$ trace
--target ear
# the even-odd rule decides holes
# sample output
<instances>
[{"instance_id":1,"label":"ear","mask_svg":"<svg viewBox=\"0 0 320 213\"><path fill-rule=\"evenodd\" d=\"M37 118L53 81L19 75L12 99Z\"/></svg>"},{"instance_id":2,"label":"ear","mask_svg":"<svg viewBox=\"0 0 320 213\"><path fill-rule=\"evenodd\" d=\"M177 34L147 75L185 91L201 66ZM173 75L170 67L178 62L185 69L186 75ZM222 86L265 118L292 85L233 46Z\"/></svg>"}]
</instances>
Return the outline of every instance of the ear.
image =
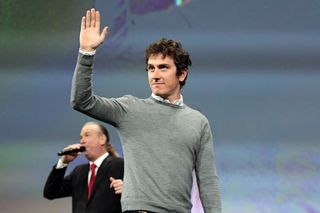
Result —
<instances>
[{"instance_id":1,"label":"ear","mask_svg":"<svg viewBox=\"0 0 320 213\"><path fill-rule=\"evenodd\" d=\"M106 138L107 139L105 135L101 134L103 135L100 135L100 145L103 145L104 146L106 142Z\"/></svg>"},{"instance_id":2,"label":"ear","mask_svg":"<svg viewBox=\"0 0 320 213\"><path fill-rule=\"evenodd\" d=\"M185 68L181 70L181 74L178 76L180 77L178 77L180 82L184 81L188 74L188 69Z\"/></svg>"}]
</instances>

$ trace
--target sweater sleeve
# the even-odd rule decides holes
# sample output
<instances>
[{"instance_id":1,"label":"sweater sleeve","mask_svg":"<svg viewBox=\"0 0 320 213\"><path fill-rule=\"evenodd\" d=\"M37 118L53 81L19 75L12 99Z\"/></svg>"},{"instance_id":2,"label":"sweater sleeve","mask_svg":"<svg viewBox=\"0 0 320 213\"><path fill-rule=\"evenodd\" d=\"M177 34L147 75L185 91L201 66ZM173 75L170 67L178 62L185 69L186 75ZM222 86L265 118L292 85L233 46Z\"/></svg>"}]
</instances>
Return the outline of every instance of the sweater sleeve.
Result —
<instances>
[{"instance_id":1,"label":"sweater sleeve","mask_svg":"<svg viewBox=\"0 0 320 213\"><path fill-rule=\"evenodd\" d=\"M219 180L216 169L216 164L214 159L213 144L212 134L210 128L209 122L206 122L203 129L201 137L200 146L196 160L196 165L195 169L196 175L199 191L200 197L205 213L221 213L221 203L219 187Z\"/></svg>"},{"instance_id":2,"label":"sweater sleeve","mask_svg":"<svg viewBox=\"0 0 320 213\"><path fill-rule=\"evenodd\" d=\"M121 104L121 98L116 99L114 98L107 98L99 96L94 94L93 89L93 85L92 80L93 72L94 56L86 55L79 53L76 67L74 73L72 81L71 96L70 100L72 108L85 114L96 119L106 122L116 127L121 117L126 111L126 110L123 104Z\"/></svg>"}]
</instances>

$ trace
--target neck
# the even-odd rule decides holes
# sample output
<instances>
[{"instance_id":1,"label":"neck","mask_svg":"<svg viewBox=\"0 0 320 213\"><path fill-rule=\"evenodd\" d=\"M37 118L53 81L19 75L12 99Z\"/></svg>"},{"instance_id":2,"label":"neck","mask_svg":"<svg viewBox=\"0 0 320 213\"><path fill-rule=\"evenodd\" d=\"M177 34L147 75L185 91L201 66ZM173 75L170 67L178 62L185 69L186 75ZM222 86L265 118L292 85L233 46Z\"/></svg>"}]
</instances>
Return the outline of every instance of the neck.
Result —
<instances>
[{"instance_id":1,"label":"neck","mask_svg":"<svg viewBox=\"0 0 320 213\"><path fill-rule=\"evenodd\" d=\"M183 105L183 98L181 94L177 94L179 95L175 98L170 97L172 98L169 99L168 97L158 96L153 93L152 92L152 97L159 101L164 102L165 102L181 106Z\"/></svg>"},{"instance_id":2,"label":"neck","mask_svg":"<svg viewBox=\"0 0 320 213\"><path fill-rule=\"evenodd\" d=\"M88 159L89 161L94 162L98 159L103 155L108 152L105 150L101 152L95 156L89 159L88 157Z\"/></svg>"},{"instance_id":3,"label":"neck","mask_svg":"<svg viewBox=\"0 0 320 213\"><path fill-rule=\"evenodd\" d=\"M172 103L173 103L181 98L180 94L178 94L178 95L165 98L163 99L166 99L170 101Z\"/></svg>"}]
</instances>

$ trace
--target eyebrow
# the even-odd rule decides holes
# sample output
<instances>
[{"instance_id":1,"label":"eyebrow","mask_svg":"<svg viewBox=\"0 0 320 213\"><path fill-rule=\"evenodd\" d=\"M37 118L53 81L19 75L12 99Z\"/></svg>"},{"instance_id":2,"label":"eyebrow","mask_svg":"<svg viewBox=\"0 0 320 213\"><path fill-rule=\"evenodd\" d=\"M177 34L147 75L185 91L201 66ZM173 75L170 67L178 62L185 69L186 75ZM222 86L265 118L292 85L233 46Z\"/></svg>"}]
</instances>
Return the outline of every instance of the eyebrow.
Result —
<instances>
[{"instance_id":1,"label":"eyebrow","mask_svg":"<svg viewBox=\"0 0 320 213\"><path fill-rule=\"evenodd\" d=\"M148 68L150 66L162 67L165 66L169 67L171 65L164 63L162 64L155 65L153 64L147 64Z\"/></svg>"}]
</instances>

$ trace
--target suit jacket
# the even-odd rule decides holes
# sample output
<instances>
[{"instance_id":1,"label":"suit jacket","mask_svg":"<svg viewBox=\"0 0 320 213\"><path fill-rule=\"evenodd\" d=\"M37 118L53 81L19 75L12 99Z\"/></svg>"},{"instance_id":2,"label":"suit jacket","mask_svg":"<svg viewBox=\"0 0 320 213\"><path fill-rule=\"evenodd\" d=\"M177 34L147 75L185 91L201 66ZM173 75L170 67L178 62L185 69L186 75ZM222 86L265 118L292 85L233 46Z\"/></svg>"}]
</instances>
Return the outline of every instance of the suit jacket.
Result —
<instances>
[{"instance_id":1,"label":"suit jacket","mask_svg":"<svg viewBox=\"0 0 320 213\"><path fill-rule=\"evenodd\" d=\"M67 168L57 169L54 167L47 179L44 189L44 197L51 200L52 199L72 196L72 207L73 213L122 213L120 201L121 196L116 194L113 188L110 188L110 183L109 177L113 177L116 179L123 179L124 162L122 158L114 157L109 155L101 164L98 170L89 201L88 198L88 181L89 163L77 166L68 176L64 177Z\"/></svg>"}]
</instances>

